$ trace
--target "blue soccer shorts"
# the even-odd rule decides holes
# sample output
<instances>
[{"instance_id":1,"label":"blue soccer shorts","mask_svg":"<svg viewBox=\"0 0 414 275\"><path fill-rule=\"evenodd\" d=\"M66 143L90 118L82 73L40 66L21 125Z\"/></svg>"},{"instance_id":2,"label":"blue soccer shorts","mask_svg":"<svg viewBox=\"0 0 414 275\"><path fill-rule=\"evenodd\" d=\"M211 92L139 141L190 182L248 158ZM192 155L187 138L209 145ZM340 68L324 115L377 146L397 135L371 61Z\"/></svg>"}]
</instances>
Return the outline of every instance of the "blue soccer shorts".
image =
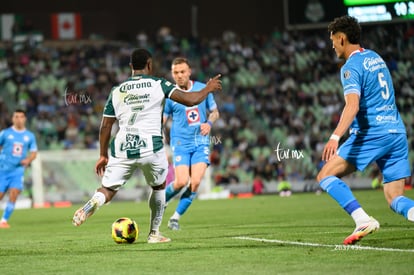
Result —
<instances>
[{"instance_id":1,"label":"blue soccer shorts","mask_svg":"<svg viewBox=\"0 0 414 275\"><path fill-rule=\"evenodd\" d=\"M205 163L210 166L209 156L210 150L208 144L201 144L199 145L178 145L172 146L173 158L173 163L175 167L182 165L190 166L199 163Z\"/></svg>"},{"instance_id":2,"label":"blue soccer shorts","mask_svg":"<svg viewBox=\"0 0 414 275\"><path fill-rule=\"evenodd\" d=\"M7 190L11 188L15 188L21 191L23 190L24 182L24 174L20 171L13 171L7 172L1 171L0 174L0 192L1 192L5 193Z\"/></svg>"},{"instance_id":3,"label":"blue soccer shorts","mask_svg":"<svg viewBox=\"0 0 414 275\"><path fill-rule=\"evenodd\" d=\"M383 175L384 184L393 181L408 177L411 175L409 162L408 159L408 142L405 134L389 133L391 134L377 135L357 135L353 134L338 148L338 155L355 166L357 170L362 171L371 163L375 161L377 164Z\"/></svg>"}]
</instances>

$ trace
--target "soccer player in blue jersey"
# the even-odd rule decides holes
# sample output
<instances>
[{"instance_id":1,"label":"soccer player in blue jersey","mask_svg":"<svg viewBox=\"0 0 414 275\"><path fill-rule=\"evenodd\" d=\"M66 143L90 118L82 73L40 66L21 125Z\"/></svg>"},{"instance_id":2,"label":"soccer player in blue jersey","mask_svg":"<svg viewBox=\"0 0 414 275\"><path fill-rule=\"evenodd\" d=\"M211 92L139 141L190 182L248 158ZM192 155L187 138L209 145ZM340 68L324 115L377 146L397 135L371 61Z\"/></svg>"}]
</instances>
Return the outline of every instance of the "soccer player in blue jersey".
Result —
<instances>
[{"instance_id":1,"label":"soccer player in blue jersey","mask_svg":"<svg viewBox=\"0 0 414 275\"><path fill-rule=\"evenodd\" d=\"M164 109L164 125L170 116L172 119L172 125L170 131L170 145L173 152L173 160L175 175L175 180L166 187L166 202L168 202L183 189L179 202L175 211L168 223L168 227L172 230L179 230L179 219L185 213L192 203L209 164L209 135L213 124L219 117L219 112L213 94L210 93L204 101L197 105L192 107L188 107L168 99ZM187 92L193 92L198 91L205 87L205 84L197 81L190 80L191 74L191 67L187 59L182 57L178 57L173 60L171 70L173 79L178 87Z\"/></svg>"},{"instance_id":2,"label":"soccer player in blue jersey","mask_svg":"<svg viewBox=\"0 0 414 275\"><path fill-rule=\"evenodd\" d=\"M37 152L37 147L35 135L25 127L26 117L24 110L17 109L13 114L12 119L12 126L0 132L0 201L8 191L9 198L0 221L0 228L10 228L8 221L15 208L16 201L23 188L24 170L36 158Z\"/></svg>"},{"instance_id":3,"label":"soccer player in blue jersey","mask_svg":"<svg viewBox=\"0 0 414 275\"><path fill-rule=\"evenodd\" d=\"M339 123L325 146L321 157L326 163L316 177L320 185L353 219L357 228L343 241L345 245L354 244L365 236L379 229L380 223L365 212L356 199L350 189L341 178L357 170L363 171L371 162L376 162L383 175L383 188L385 197L391 209L414 223L414 201L404 196L405 179L410 176L410 170L408 158L408 145L405 127L397 109L392 79L389 71L383 59L376 52L360 47L361 27L355 18L348 16L343 16L335 19L329 24L328 29L333 46L338 58L346 59L341 69L341 78L345 100L345 104ZM348 129L350 133L349 138L338 148L339 141Z\"/></svg>"}]
</instances>

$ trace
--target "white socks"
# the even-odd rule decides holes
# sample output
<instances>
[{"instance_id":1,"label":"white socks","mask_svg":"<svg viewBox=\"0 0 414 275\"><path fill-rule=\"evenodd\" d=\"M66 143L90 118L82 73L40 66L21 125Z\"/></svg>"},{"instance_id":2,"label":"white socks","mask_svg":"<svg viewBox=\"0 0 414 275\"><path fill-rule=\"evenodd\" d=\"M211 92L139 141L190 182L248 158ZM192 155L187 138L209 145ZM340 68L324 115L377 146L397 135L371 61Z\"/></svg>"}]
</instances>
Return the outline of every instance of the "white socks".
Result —
<instances>
[{"instance_id":1,"label":"white socks","mask_svg":"<svg viewBox=\"0 0 414 275\"><path fill-rule=\"evenodd\" d=\"M150 230L158 232L163 218L165 203L165 190L152 190L152 192L149 198L149 205L151 214L150 215Z\"/></svg>"},{"instance_id":2,"label":"white socks","mask_svg":"<svg viewBox=\"0 0 414 275\"><path fill-rule=\"evenodd\" d=\"M409 209L407 213L407 219L412 222L414 222L414 207L413 207Z\"/></svg>"},{"instance_id":3,"label":"white socks","mask_svg":"<svg viewBox=\"0 0 414 275\"><path fill-rule=\"evenodd\" d=\"M351 216L354 220L357 227L361 225L363 223L370 221L370 216L361 208L359 208L355 210L351 213Z\"/></svg>"},{"instance_id":4,"label":"white socks","mask_svg":"<svg viewBox=\"0 0 414 275\"><path fill-rule=\"evenodd\" d=\"M172 219L179 220L181 215L179 213L178 214L176 210L173 215L172 215L170 219Z\"/></svg>"},{"instance_id":5,"label":"white socks","mask_svg":"<svg viewBox=\"0 0 414 275\"><path fill-rule=\"evenodd\" d=\"M97 192L93 195L92 199L95 199L98 203L98 207L102 206L105 203L106 199L105 195L104 194L100 192Z\"/></svg>"}]
</instances>

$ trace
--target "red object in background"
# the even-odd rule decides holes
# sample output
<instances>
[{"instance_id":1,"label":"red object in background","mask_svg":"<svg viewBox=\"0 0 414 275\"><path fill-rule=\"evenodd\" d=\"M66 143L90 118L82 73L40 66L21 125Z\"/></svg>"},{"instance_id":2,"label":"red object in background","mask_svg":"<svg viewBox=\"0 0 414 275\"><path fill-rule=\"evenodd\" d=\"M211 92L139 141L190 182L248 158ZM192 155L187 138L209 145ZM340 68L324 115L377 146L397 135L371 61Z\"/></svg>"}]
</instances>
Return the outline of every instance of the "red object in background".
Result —
<instances>
[{"instance_id":1,"label":"red object in background","mask_svg":"<svg viewBox=\"0 0 414 275\"><path fill-rule=\"evenodd\" d=\"M264 185L263 181L259 178L255 178L253 182L253 194L263 194Z\"/></svg>"},{"instance_id":2,"label":"red object in background","mask_svg":"<svg viewBox=\"0 0 414 275\"><path fill-rule=\"evenodd\" d=\"M81 17L79 13L56 13L51 15L52 37L54 39L80 39L82 35Z\"/></svg>"}]
</instances>

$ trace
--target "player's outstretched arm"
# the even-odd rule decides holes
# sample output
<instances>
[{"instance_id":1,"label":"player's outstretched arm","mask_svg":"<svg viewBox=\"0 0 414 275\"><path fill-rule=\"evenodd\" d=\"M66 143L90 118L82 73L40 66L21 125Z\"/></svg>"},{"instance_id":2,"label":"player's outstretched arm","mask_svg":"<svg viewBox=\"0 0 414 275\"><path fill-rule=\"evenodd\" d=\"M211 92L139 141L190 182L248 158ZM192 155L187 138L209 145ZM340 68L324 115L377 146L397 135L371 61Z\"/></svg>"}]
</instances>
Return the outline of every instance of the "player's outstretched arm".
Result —
<instances>
[{"instance_id":1,"label":"player's outstretched arm","mask_svg":"<svg viewBox=\"0 0 414 275\"><path fill-rule=\"evenodd\" d=\"M210 92L219 91L221 91L222 87L220 77L222 76L219 74L213 78L208 81L205 88L204 88L198 92L194 93L190 93L184 92L178 89L174 90L175 91L171 94L170 99L187 106L193 106L198 104L202 102L207 96Z\"/></svg>"}]
</instances>

